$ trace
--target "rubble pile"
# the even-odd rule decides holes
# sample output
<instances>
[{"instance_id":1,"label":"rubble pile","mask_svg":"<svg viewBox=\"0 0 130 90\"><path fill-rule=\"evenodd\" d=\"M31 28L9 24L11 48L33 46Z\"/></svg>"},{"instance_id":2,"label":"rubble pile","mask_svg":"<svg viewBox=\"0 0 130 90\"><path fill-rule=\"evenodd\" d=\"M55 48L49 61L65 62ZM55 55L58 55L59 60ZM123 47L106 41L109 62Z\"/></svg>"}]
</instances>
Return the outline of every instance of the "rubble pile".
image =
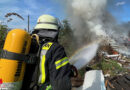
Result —
<instances>
[{"instance_id":1,"label":"rubble pile","mask_svg":"<svg viewBox=\"0 0 130 90\"><path fill-rule=\"evenodd\" d=\"M95 69L102 69L104 73L105 81L106 90L130 90L130 57L127 57L127 56L120 53L116 51L112 48L110 44L109 45L103 46L99 48L97 55L92 62L90 62L89 66L93 66L97 68ZM112 72L114 73L111 73Z\"/></svg>"},{"instance_id":2,"label":"rubble pile","mask_svg":"<svg viewBox=\"0 0 130 90\"><path fill-rule=\"evenodd\" d=\"M111 78L106 78L106 83L105 83L107 90L129 90L130 88L130 73L126 75L118 76Z\"/></svg>"}]
</instances>

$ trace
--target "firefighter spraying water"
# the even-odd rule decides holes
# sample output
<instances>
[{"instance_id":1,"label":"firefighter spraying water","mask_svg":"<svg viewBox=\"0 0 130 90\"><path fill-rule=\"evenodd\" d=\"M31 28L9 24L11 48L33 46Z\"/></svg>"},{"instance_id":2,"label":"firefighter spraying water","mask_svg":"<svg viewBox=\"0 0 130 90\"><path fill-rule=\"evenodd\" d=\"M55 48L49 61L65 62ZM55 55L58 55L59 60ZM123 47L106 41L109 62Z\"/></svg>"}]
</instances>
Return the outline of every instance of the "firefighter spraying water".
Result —
<instances>
[{"instance_id":1,"label":"firefighter spraying water","mask_svg":"<svg viewBox=\"0 0 130 90\"><path fill-rule=\"evenodd\" d=\"M119 43L117 43L115 37L118 39L121 33L115 34L118 26L114 23L116 23L113 19L112 15L106 10L108 0L100 0L100 2L97 0L66 0L67 7L66 10L70 20L71 25L74 29L74 35L76 38L76 44L79 49L69 58L68 58L64 49L58 42L58 37L59 31L63 28L59 20L53 16L49 15L42 15L38 18L37 23L30 36L26 31L20 29L16 29L9 32L7 36L1 56L0 63L0 85L4 88L11 90L20 90L22 87L22 90L71 90L72 86L71 79L73 78L77 78L78 72L77 70L81 70L82 68L86 67L89 62L96 56L98 49L103 40L108 37L115 42L109 42L114 49L118 51L123 53L130 54L128 48L127 48ZM90 71L85 73L84 83L81 87L75 89L80 90L95 90L95 88L98 90L106 90L104 83L104 78L103 74L101 70ZM6 15L6 17L13 15L20 16L15 13L9 14ZM120 46L122 49L114 48L115 46ZM26 72L24 71L26 67ZM23 86L21 85L23 81ZM22 17L19 18L23 19ZM111 57L110 55L107 56Z\"/></svg>"}]
</instances>

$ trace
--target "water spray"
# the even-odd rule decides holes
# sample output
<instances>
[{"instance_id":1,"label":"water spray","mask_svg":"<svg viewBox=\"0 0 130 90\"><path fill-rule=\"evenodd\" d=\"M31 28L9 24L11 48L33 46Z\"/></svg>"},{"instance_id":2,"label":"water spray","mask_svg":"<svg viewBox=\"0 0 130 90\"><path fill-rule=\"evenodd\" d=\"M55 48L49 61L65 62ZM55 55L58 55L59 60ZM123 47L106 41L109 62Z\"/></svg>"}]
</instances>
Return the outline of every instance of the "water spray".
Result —
<instances>
[{"instance_id":1,"label":"water spray","mask_svg":"<svg viewBox=\"0 0 130 90\"><path fill-rule=\"evenodd\" d=\"M95 56L97 52L99 45L99 40L98 42L94 42L87 45L86 45L78 50L76 52L70 59L70 63L72 64L79 70L86 66Z\"/></svg>"}]
</instances>

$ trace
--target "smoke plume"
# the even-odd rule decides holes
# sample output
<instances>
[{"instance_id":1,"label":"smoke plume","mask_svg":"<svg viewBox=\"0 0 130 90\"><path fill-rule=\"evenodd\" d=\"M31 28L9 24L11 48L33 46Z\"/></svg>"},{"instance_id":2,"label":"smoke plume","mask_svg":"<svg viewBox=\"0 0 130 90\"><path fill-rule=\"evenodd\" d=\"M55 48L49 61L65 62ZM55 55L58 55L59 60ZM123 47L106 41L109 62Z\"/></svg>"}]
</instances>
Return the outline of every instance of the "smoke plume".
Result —
<instances>
[{"instance_id":1,"label":"smoke plume","mask_svg":"<svg viewBox=\"0 0 130 90\"><path fill-rule=\"evenodd\" d=\"M105 0L100 0L100 2L97 0L69 0L66 2L68 3L67 6L68 10L67 8L68 15L70 19L70 21L74 30L74 33L75 35L78 39L79 43L84 43L84 41L87 42L93 41L95 39L99 36L106 36L105 28L103 27L103 23L106 11L105 9L106 7L107 1Z\"/></svg>"},{"instance_id":2,"label":"smoke plume","mask_svg":"<svg viewBox=\"0 0 130 90\"><path fill-rule=\"evenodd\" d=\"M66 0L66 11L72 25L74 31L74 35L77 37L78 45L80 46L85 44L88 43L95 41L99 39L104 39L109 38L114 40L119 43L118 44L118 45L122 45L120 44L123 40L123 38L128 38L128 32L130 32L130 28L129 30L124 24L119 25L116 19L108 12L107 7L110 3L114 3L113 0Z\"/></svg>"}]
</instances>

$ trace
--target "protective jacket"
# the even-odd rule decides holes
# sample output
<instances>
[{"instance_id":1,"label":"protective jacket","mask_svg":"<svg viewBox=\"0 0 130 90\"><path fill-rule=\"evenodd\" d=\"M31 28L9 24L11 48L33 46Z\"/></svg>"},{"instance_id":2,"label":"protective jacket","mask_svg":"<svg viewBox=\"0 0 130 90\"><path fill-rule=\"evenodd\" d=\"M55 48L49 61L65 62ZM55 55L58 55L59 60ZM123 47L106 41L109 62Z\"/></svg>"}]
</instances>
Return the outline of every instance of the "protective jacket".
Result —
<instances>
[{"instance_id":1,"label":"protective jacket","mask_svg":"<svg viewBox=\"0 0 130 90\"><path fill-rule=\"evenodd\" d=\"M40 86L40 90L50 90L50 87L52 87L52 90L71 90L71 83L70 79L72 71L71 73L71 65L70 65L67 57L63 47L56 42L52 43L54 42L49 42L45 43L42 47L42 48L40 56L40 62L39 66L40 70L39 80L38 82L41 87Z\"/></svg>"}]
</instances>

